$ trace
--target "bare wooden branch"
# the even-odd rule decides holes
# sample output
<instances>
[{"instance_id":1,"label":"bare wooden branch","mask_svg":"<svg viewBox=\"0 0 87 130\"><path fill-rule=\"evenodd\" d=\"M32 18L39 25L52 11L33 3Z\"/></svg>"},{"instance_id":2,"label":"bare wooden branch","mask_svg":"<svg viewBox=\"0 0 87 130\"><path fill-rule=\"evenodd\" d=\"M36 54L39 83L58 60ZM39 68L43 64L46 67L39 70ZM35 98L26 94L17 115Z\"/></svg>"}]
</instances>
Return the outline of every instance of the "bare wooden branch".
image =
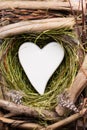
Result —
<instances>
[{"instance_id":1,"label":"bare wooden branch","mask_svg":"<svg viewBox=\"0 0 87 130\"><path fill-rule=\"evenodd\" d=\"M71 86L69 90L70 97L70 101L71 99L74 103L75 102L82 91L86 86L87 84L87 55L86 53L84 60L84 61L81 68L80 69L76 77L74 82Z\"/></svg>"},{"instance_id":2,"label":"bare wooden branch","mask_svg":"<svg viewBox=\"0 0 87 130\"><path fill-rule=\"evenodd\" d=\"M58 116L57 113L47 110L40 110L39 109L40 113L35 109L34 108L21 105L17 105L11 102L3 100L0 100L0 108L2 108L9 111L11 113L17 115L23 115L35 118L37 117L38 119L38 117L43 119L46 120L58 120Z\"/></svg>"},{"instance_id":3,"label":"bare wooden branch","mask_svg":"<svg viewBox=\"0 0 87 130\"><path fill-rule=\"evenodd\" d=\"M18 129L19 128L26 130L34 130L32 129L39 130L54 130L68 124L76 120L84 115L87 110L85 107L84 109L79 112L79 113L72 115L71 116L67 118L57 122L51 125L50 125L45 128L44 127L39 125L40 124L32 123L27 123L23 121L16 120L10 119L4 117L0 117L0 121L4 123L9 124L12 126L14 126L15 123Z\"/></svg>"},{"instance_id":4,"label":"bare wooden branch","mask_svg":"<svg viewBox=\"0 0 87 130\"><path fill-rule=\"evenodd\" d=\"M42 130L56 130L56 129L68 124L76 120L81 117L83 117L83 116L86 112L87 111L85 107L83 110L78 113L75 114L70 116L70 117L67 118L53 124L48 126L49 127L43 128L40 129Z\"/></svg>"},{"instance_id":5,"label":"bare wooden branch","mask_svg":"<svg viewBox=\"0 0 87 130\"><path fill-rule=\"evenodd\" d=\"M11 126L15 124L16 125L18 125L15 127L20 128L26 130L39 130L43 127L38 124L34 123L27 123L23 121L16 120L10 119L4 117L0 117L0 121L3 123L10 124Z\"/></svg>"},{"instance_id":6,"label":"bare wooden branch","mask_svg":"<svg viewBox=\"0 0 87 130\"><path fill-rule=\"evenodd\" d=\"M58 2L60 1L56 2L52 1L54 2L50 1L25 1L27 2L23 1L22 2L20 1L15 0L17 1L12 1L8 0L6 1L0 1L0 9L13 8L11 9L16 8L21 8L36 9L47 9L62 10L71 10L70 7L69 2ZM72 6L73 10L77 11L79 6L79 3L78 2L74 2L73 4L72 2ZM78 9L81 10L81 7Z\"/></svg>"},{"instance_id":7,"label":"bare wooden branch","mask_svg":"<svg viewBox=\"0 0 87 130\"><path fill-rule=\"evenodd\" d=\"M75 103L78 97L84 88L86 87L87 83L87 53L84 59L84 61L81 68L80 69L75 79L68 92L70 96L69 97L70 100ZM56 112L60 115L61 115L61 116L65 114L65 108L62 107L58 105L56 108Z\"/></svg>"},{"instance_id":8,"label":"bare wooden branch","mask_svg":"<svg viewBox=\"0 0 87 130\"><path fill-rule=\"evenodd\" d=\"M17 23L8 25L0 28L0 38L5 38L5 37L19 34L23 33L34 32L40 32L53 29L61 28L65 27L69 27L73 28L71 27L75 24L74 19L75 18L55 18L51 19L47 19L37 20L33 20L22 22Z\"/></svg>"}]
</instances>

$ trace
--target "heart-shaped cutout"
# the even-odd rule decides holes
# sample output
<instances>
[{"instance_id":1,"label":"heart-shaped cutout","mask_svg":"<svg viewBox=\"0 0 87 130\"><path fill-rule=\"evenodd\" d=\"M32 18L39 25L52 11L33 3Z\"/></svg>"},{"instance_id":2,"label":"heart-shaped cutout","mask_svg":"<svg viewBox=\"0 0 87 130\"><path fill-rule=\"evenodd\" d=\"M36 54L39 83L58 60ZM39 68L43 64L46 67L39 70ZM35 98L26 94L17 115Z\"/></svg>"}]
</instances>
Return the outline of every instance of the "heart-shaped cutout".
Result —
<instances>
[{"instance_id":1,"label":"heart-shaped cutout","mask_svg":"<svg viewBox=\"0 0 87 130\"><path fill-rule=\"evenodd\" d=\"M25 42L27 43L22 44L19 49L19 60L27 76L31 83L38 93L42 95L42 93L43 95L48 81L52 75L58 67L62 61L64 56L64 50L62 46L58 43L54 42L52 42L48 44L44 47L41 50L36 44L29 42Z\"/></svg>"}]
</instances>

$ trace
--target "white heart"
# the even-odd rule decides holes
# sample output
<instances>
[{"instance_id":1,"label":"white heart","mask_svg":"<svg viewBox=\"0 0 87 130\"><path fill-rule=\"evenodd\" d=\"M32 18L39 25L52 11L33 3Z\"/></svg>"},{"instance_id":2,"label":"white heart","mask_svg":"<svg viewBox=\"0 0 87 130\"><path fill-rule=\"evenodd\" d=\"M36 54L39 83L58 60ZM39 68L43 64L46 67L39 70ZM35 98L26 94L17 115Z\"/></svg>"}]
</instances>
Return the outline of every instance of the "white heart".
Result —
<instances>
[{"instance_id":1,"label":"white heart","mask_svg":"<svg viewBox=\"0 0 87 130\"><path fill-rule=\"evenodd\" d=\"M64 56L64 50L62 46L58 43L54 42L52 42L41 49L35 44L30 42L25 42L27 43L22 44L19 49L19 59L22 66L28 78L33 86L37 91L40 95L44 94L45 89L48 81L49 79L55 71L62 61Z\"/></svg>"}]
</instances>

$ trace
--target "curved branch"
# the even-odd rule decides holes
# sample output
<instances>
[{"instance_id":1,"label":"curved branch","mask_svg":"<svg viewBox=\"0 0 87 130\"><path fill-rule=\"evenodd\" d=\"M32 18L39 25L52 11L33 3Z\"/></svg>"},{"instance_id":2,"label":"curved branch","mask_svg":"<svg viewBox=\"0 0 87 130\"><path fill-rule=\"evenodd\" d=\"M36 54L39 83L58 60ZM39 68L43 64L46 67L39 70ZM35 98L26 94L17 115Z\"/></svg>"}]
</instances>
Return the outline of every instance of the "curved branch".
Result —
<instances>
[{"instance_id":1,"label":"curved branch","mask_svg":"<svg viewBox=\"0 0 87 130\"><path fill-rule=\"evenodd\" d=\"M70 88L69 90L70 98L71 101L76 102L77 99L80 94L86 86L87 84L87 53L84 59L84 61L76 77L74 82Z\"/></svg>"},{"instance_id":2,"label":"curved branch","mask_svg":"<svg viewBox=\"0 0 87 130\"><path fill-rule=\"evenodd\" d=\"M37 20L33 20L22 22L17 23L8 25L0 28L0 38L5 38L5 37L19 34L24 33L31 32L35 32L33 33L38 32L40 32L48 30L60 28L67 27L71 27L75 24L74 19L75 18L54 18L52 19L47 19Z\"/></svg>"},{"instance_id":3,"label":"curved branch","mask_svg":"<svg viewBox=\"0 0 87 130\"><path fill-rule=\"evenodd\" d=\"M78 72L78 73L73 83L68 91L69 95L69 100L75 103L78 97L82 91L87 85L87 53L86 55L83 62L82 66ZM60 115L61 115L61 116L65 114L65 111L66 109L58 105L56 108L56 112Z\"/></svg>"},{"instance_id":4,"label":"curved branch","mask_svg":"<svg viewBox=\"0 0 87 130\"><path fill-rule=\"evenodd\" d=\"M2 108L6 110L15 115L24 115L28 117L38 118L38 117L43 119L46 120L58 120L58 116L56 112L54 112L47 110L40 110L40 113L35 109L34 108L21 105L17 105L11 102L3 100L0 100L0 108Z\"/></svg>"},{"instance_id":5,"label":"curved branch","mask_svg":"<svg viewBox=\"0 0 87 130\"><path fill-rule=\"evenodd\" d=\"M56 130L56 129L66 125L76 120L81 117L83 117L87 110L85 107L83 110L82 110L78 113L74 114L69 117L66 118L60 121L48 126L46 128L42 128L39 130Z\"/></svg>"},{"instance_id":6,"label":"curved branch","mask_svg":"<svg viewBox=\"0 0 87 130\"><path fill-rule=\"evenodd\" d=\"M21 128L25 130L39 130L43 127L38 124L34 123L27 123L23 121L15 120L2 117L0 117L0 121L3 123L10 124L12 127L14 124L17 125L17 128Z\"/></svg>"},{"instance_id":7,"label":"curved branch","mask_svg":"<svg viewBox=\"0 0 87 130\"><path fill-rule=\"evenodd\" d=\"M48 126L45 128L44 127L39 125L40 124L32 123L27 123L23 121L16 120L10 119L4 117L0 117L0 121L3 123L10 124L12 126L14 126L14 124L18 126L16 127L19 128L26 130L35 130L33 129L38 130L54 130L68 124L76 120L84 115L87 110L85 107L84 109L79 112L79 113L72 115L71 116L67 118L57 122L53 124Z\"/></svg>"}]
</instances>

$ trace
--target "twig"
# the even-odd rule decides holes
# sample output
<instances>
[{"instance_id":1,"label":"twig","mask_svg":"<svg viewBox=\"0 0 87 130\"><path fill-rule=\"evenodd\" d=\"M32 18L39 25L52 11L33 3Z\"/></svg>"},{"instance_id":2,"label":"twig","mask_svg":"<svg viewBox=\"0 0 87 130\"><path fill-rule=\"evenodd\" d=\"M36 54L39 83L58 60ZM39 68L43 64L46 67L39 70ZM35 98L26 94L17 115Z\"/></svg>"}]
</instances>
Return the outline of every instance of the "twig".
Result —
<instances>
[{"instance_id":1,"label":"twig","mask_svg":"<svg viewBox=\"0 0 87 130\"><path fill-rule=\"evenodd\" d=\"M70 100L75 103L78 97L84 88L86 87L87 83L87 54L84 59L84 61L82 65L82 66L78 72L78 73L73 83L68 91L68 92L70 96L69 95L69 100ZM65 114L65 111L66 109L58 105L56 108L56 112L60 115L61 115L61 116Z\"/></svg>"},{"instance_id":2,"label":"twig","mask_svg":"<svg viewBox=\"0 0 87 130\"><path fill-rule=\"evenodd\" d=\"M80 69L76 77L74 82L70 88L69 90L70 98L73 102L75 102L82 91L86 86L87 84L87 55L86 53L84 60L84 61L81 68Z\"/></svg>"},{"instance_id":3,"label":"twig","mask_svg":"<svg viewBox=\"0 0 87 130\"><path fill-rule=\"evenodd\" d=\"M60 121L48 126L45 128L44 128L38 124L34 123L27 123L23 121L16 120L10 119L4 117L0 117L0 121L4 123L11 125L9 126L14 126L14 125L18 128L20 128L26 130L34 130L32 129L39 130L54 130L58 128L68 124L76 120L81 117L85 114L87 110L84 108L84 109L79 112L79 113L72 115L69 117Z\"/></svg>"},{"instance_id":4,"label":"twig","mask_svg":"<svg viewBox=\"0 0 87 130\"><path fill-rule=\"evenodd\" d=\"M76 120L81 117L83 117L87 110L85 107L84 109L79 112L79 113L72 115L69 117L60 121L48 126L48 127L40 129L43 130L56 130L56 129L66 125Z\"/></svg>"},{"instance_id":5,"label":"twig","mask_svg":"<svg viewBox=\"0 0 87 130\"><path fill-rule=\"evenodd\" d=\"M58 114L57 116L56 112L54 112L47 110L40 110L39 109L40 113L34 108L21 105L17 105L11 102L3 100L0 100L0 108L2 108L10 112L11 113L15 114L16 115L24 115L28 117L39 118L46 120L58 120Z\"/></svg>"},{"instance_id":6,"label":"twig","mask_svg":"<svg viewBox=\"0 0 87 130\"><path fill-rule=\"evenodd\" d=\"M85 0L81 0L82 10L82 42L85 43L86 37L86 21L85 17L86 7ZM84 5L85 5L85 6L84 7Z\"/></svg>"},{"instance_id":7,"label":"twig","mask_svg":"<svg viewBox=\"0 0 87 130\"><path fill-rule=\"evenodd\" d=\"M77 16L76 16L74 11L72 5L71 1L69 0L69 4L70 4L71 11L75 20L77 32L78 38L80 38L80 32L78 24Z\"/></svg>"},{"instance_id":8,"label":"twig","mask_svg":"<svg viewBox=\"0 0 87 130\"><path fill-rule=\"evenodd\" d=\"M0 9L13 8L11 9L17 8L21 8L36 9L47 9L62 10L69 10L70 11L71 10L68 2L56 2L52 1L54 2L50 1L25 1L27 2L23 1L12 1L6 0L8 1L0 1ZM73 10L77 11L78 9L78 4L75 4L74 2L73 9Z\"/></svg>"},{"instance_id":9,"label":"twig","mask_svg":"<svg viewBox=\"0 0 87 130\"><path fill-rule=\"evenodd\" d=\"M16 128L20 128L26 130L39 130L43 127L39 125L40 124L32 123L27 123L23 121L16 120L10 119L4 117L0 117L0 121L3 123L7 124L11 126L15 125Z\"/></svg>"},{"instance_id":10,"label":"twig","mask_svg":"<svg viewBox=\"0 0 87 130\"><path fill-rule=\"evenodd\" d=\"M69 27L73 28L72 27L75 23L73 18L52 18L54 19L49 19L35 20L28 21L22 22L17 23L5 26L0 28L0 38L5 38L5 37L19 34L23 33L32 32L40 32L53 29L61 28L65 27Z\"/></svg>"}]
</instances>

